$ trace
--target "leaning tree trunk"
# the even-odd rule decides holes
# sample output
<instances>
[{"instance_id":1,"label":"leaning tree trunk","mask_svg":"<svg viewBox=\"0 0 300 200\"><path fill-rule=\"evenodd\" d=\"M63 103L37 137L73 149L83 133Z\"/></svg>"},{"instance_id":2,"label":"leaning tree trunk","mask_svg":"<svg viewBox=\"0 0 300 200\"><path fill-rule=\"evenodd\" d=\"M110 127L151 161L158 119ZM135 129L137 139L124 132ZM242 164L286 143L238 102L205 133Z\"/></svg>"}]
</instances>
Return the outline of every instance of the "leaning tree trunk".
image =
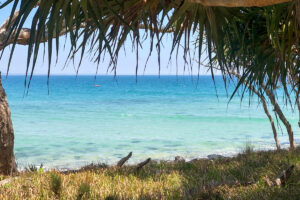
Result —
<instances>
[{"instance_id":1,"label":"leaning tree trunk","mask_svg":"<svg viewBox=\"0 0 300 200\"><path fill-rule=\"evenodd\" d=\"M292 127L288 120L287 120L280 107L277 103L274 95L273 92L268 89L265 85L261 84L262 87L266 93L266 94L269 98L271 102L274 107L274 112L276 112L280 119L282 121L286 128L288 133L290 145L290 148L293 152L295 149L294 137Z\"/></svg>"},{"instance_id":2,"label":"leaning tree trunk","mask_svg":"<svg viewBox=\"0 0 300 200\"><path fill-rule=\"evenodd\" d=\"M9 106L8 106L6 94L4 89L3 88L1 80L1 72L0 74L0 174L9 175L11 175L17 172L17 168L14 155L14 132L11 117Z\"/></svg>"},{"instance_id":3,"label":"leaning tree trunk","mask_svg":"<svg viewBox=\"0 0 300 200\"><path fill-rule=\"evenodd\" d=\"M276 144L277 150L280 150L280 144L279 142L277 133L273 118L272 117L269 112L267 106L265 99L263 97L259 96L262 102L265 113L269 119L269 121L270 121L273 132L274 139Z\"/></svg>"},{"instance_id":4,"label":"leaning tree trunk","mask_svg":"<svg viewBox=\"0 0 300 200\"><path fill-rule=\"evenodd\" d=\"M297 103L296 101L298 108L299 118L298 125L300 128L300 101L298 96L297 99ZM298 94L297 93L297 95L298 95Z\"/></svg>"},{"instance_id":5,"label":"leaning tree trunk","mask_svg":"<svg viewBox=\"0 0 300 200\"><path fill-rule=\"evenodd\" d=\"M299 89L300 91L300 87L298 90L294 90L294 91L296 95L296 103L298 110L299 117L298 120L298 125L300 128L300 97L299 96L300 92Z\"/></svg>"},{"instance_id":6,"label":"leaning tree trunk","mask_svg":"<svg viewBox=\"0 0 300 200\"><path fill-rule=\"evenodd\" d=\"M246 80L243 81L243 82L245 86L249 89L259 97L262 103L264 111L268 118L270 122L272 129L274 138L276 145L277 150L280 150L280 144L278 138L278 136L274 121L271 115L268 110L267 104L264 96L257 91L254 86L248 84ZM235 76L238 80L240 80L242 79L241 75L233 71L230 74Z\"/></svg>"}]
</instances>

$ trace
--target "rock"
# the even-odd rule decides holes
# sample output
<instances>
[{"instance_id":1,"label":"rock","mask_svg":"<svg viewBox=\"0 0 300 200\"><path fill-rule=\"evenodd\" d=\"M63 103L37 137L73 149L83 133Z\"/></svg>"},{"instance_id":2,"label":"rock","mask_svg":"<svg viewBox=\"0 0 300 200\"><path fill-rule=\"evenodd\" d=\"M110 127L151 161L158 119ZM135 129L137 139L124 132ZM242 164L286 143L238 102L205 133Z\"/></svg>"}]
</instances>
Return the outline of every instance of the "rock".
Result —
<instances>
[{"instance_id":1,"label":"rock","mask_svg":"<svg viewBox=\"0 0 300 200\"><path fill-rule=\"evenodd\" d=\"M211 154L207 156L209 160L212 160L222 158L226 158L224 156L216 154Z\"/></svg>"},{"instance_id":2,"label":"rock","mask_svg":"<svg viewBox=\"0 0 300 200\"><path fill-rule=\"evenodd\" d=\"M184 158L180 156L176 156L175 159L176 162L185 162L185 159Z\"/></svg>"}]
</instances>

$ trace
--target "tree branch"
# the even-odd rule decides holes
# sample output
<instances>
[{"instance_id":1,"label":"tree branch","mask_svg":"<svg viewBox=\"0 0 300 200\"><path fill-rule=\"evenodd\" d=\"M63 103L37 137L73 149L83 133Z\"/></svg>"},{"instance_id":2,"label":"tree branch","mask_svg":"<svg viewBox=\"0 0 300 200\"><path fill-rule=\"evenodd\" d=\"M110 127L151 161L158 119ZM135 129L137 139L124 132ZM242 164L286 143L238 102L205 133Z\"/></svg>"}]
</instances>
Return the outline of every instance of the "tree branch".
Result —
<instances>
[{"instance_id":1,"label":"tree branch","mask_svg":"<svg viewBox=\"0 0 300 200\"><path fill-rule=\"evenodd\" d=\"M14 23L17 18L19 14L19 10L17 11L16 11L12 17L13 18L7 18L0 28L0 51L4 49L7 45L13 44L16 36L16 30L14 30L10 37L9 34L11 30L11 27ZM16 43L20 45L29 45L30 40L30 36L31 30L27 28L23 28L20 32L17 39ZM54 38L65 35L69 32L69 30L64 24L63 26L63 29L57 36L55 31L52 38ZM155 32L168 33L175 31L172 28L168 29L161 29L157 30L153 28ZM48 41L48 32L46 32L40 42L43 43ZM151 28L152 27L147 27L143 24L140 24L138 28L141 29L150 30ZM82 23L79 28L84 28L86 25L86 23ZM35 6L39 6L39 3ZM74 27L75 30L78 27Z\"/></svg>"},{"instance_id":2,"label":"tree branch","mask_svg":"<svg viewBox=\"0 0 300 200\"><path fill-rule=\"evenodd\" d=\"M8 31L5 27L4 29L0 29L0 51L4 49L7 46L14 43L14 42L16 35L16 31L15 29L10 37L9 36L9 29ZM31 29L23 28L20 32L17 39L16 43L20 45L29 45ZM66 34L70 31L67 27L63 28L61 32L57 35L55 31L53 34L53 38L58 38L56 37L62 36ZM48 41L49 40L48 36L48 32L45 32L45 33L40 42L43 43ZM80 26L80 28L83 28L87 25L84 23L83 22ZM74 27L74 29L76 28L78 27ZM8 41L7 39L8 37Z\"/></svg>"}]
</instances>

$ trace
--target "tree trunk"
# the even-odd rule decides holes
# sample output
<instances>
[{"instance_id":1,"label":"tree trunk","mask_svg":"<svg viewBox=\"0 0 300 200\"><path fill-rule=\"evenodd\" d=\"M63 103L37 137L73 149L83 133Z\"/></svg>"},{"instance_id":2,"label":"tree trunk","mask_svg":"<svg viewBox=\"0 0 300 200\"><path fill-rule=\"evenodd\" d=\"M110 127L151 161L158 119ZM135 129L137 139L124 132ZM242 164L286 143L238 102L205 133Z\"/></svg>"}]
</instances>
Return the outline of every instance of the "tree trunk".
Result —
<instances>
[{"instance_id":1,"label":"tree trunk","mask_svg":"<svg viewBox=\"0 0 300 200\"><path fill-rule=\"evenodd\" d=\"M260 85L262 89L263 89L270 100L274 108L274 112L278 115L281 121L282 121L286 128L288 133L290 145L290 150L294 151L295 150L294 137L292 127L288 120L286 118L277 102L275 97L272 91L270 91L262 82ZM271 123L274 135L274 140L275 138L277 149L279 144L276 129L273 120L267 109L266 102L262 101L264 108L265 112L267 115ZM264 100L264 97L258 93L253 86L246 84L248 83L244 81L244 84L251 90L260 97L261 100ZM241 77L238 73L234 72L230 72L231 74L235 76L239 79L241 79ZM299 99L298 97L297 100ZM275 133L274 131L275 129Z\"/></svg>"},{"instance_id":2,"label":"tree trunk","mask_svg":"<svg viewBox=\"0 0 300 200\"><path fill-rule=\"evenodd\" d=\"M271 115L268 110L267 104L264 96L259 93L253 86L249 85L248 85L246 81L244 81L244 85L247 87L259 97L263 105L264 110L270 122L272 128L273 134L277 149L278 151L280 148L280 144L278 138L278 136L274 121ZM234 75L234 76L240 80L241 80L241 75L235 72L231 72L230 74Z\"/></svg>"},{"instance_id":3,"label":"tree trunk","mask_svg":"<svg viewBox=\"0 0 300 200\"><path fill-rule=\"evenodd\" d=\"M1 72L0 75L0 174L8 175L12 175L17 172L17 168L14 155L14 132L11 117L10 110L8 105L5 91L3 88L1 80Z\"/></svg>"},{"instance_id":4,"label":"tree trunk","mask_svg":"<svg viewBox=\"0 0 300 200\"><path fill-rule=\"evenodd\" d=\"M297 97L296 98L296 105L297 103L299 117L298 121L298 125L300 128L300 103L299 96L299 92L296 92ZM298 90L299 90L299 89L298 88Z\"/></svg>"},{"instance_id":5,"label":"tree trunk","mask_svg":"<svg viewBox=\"0 0 300 200\"><path fill-rule=\"evenodd\" d=\"M294 137L292 127L291 125L284 115L280 107L277 103L274 95L266 86L262 84L263 85L261 85L264 90L269 98L271 102L274 107L274 110L278 115L281 121L282 121L286 128L289 136L290 148L293 152L295 150Z\"/></svg>"},{"instance_id":6,"label":"tree trunk","mask_svg":"<svg viewBox=\"0 0 300 200\"><path fill-rule=\"evenodd\" d=\"M277 133L276 128L274 122L274 121L268 110L267 105L264 98L262 98L259 96L262 102L264 110L269 119L269 121L270 121L273 132L274 139L276 144L277 150L281 149L280 148L280 144L279 142Z\"/></svg>"}]
</instances>

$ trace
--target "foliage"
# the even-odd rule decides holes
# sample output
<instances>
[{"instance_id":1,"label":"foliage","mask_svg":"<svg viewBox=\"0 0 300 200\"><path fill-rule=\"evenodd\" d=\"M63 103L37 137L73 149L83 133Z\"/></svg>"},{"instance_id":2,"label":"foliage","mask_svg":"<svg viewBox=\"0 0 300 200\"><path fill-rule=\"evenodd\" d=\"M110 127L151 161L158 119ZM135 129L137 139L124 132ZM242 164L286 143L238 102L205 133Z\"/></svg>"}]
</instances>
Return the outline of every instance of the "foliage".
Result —
<instances>
[{"instance_id":1,"label":"foliage","mask_svg":"<svg viewBox=\"0 0 300 200\"><path fill-rule=\"evenodd\" d=\"M192 48L194 49L200 62L203 51L202 46L206 44L209 58L208 63L214 77L212 62L216 59L223 75L232 70L240 72L243 77L238 87L245 78L252 85L259 84L267 79L267 87L273 88L280 84L287 88L288 80L290 74L297 78L294 82L299 88L299 36L300 12L298 0L287 3L261 8L239 8L205 7L200 4L191 3L179 0L172 1L168 0L120 0L116 1L108 0L97 0L93 1L83 0L7 0L0 8L4 7L13 2L12 16L19 5L21 14L12 23L12 32L16 30L20 31L31 13L34 14L31 27L28 51L27 73L32 76L41 43L48 37L49 76L51 66L53 41L55 37L56 53L58 56L60 40L57 36L67 27L70 33L69 38L71 45L68 59L73 59L78 53L81 60L85 52L90 53L97 64L108 54L112 60L107 70L112 70L116 75L117 62L119 53L126 40L130 38L138 56L143 40L149 37L151 41L149 57L156 46L158 54L159 70L160 68L160 51L162 44L162 38L166 36L168 30L172 29L171 35L173 36L172 48L170 54L178 53L178 49L183 46L184 50L183 57L187 63L191 63ZM191 38L197 38L198 44L191 48ZM11 50L12 56L17 38ZM137 70L139 66L138 60L136 66ZM142 25L145 31L140 30ZM289 91L285 90L287 96Z\"/></svg>"},{"instance_id":2,"label":"foliage","mask_svg":"<svg viewBox=\"0 0 300 200\"><path fill-rule=\"evenodd\" d=\"M54 174L61 179L60 199L76 199L81 192L85 191L89 191L89 195L88 199L234 199L251 199L255 200L260 199L297 199L300 194L300 148L297 148L294 153L285 150L261 152L250 152L249 150L232 158L221 158L213 160L201 159L188 162L171 162L167 161L155 162L153 161L137 173L136 166L127 166L120 168L111 167L90 169L83 171L75 172L55 172L33 173L23 172L7 186L0 186L0 199L55 199L58 197L53 192L51 177ZM268 186L266 179L273 180L286 168L294 163L295 168L290 178L285 186L281 187L273 186ZM89 187L81 185L88 183Z\"/></svg>"},{"instance_id":3,"label":"foliage","mask_svg":"<svg viewBox=\"0 0 300 200\"><path fill-rule=\"evenodd\" d=\"M296 17L296 3L292 6L281 5L262 8L244 9L234 23L230 22L224 28L218 35L222 35L222 39L221 46L215 48L214 56L211 60L211 65L219 69L225 74L231 74L232 70L242 75L235 92L236 92L239 86L244 84L253 86L258 88L259 92L263 94L262 90L262 85L274 92L278 87L283 86L285 93L289 99L290 92L296 92L295 96L299 95L300 59L299 55L300 39L298 22ZM223 47L224 52L217 51ZM287 13L287 15L282 15L282 13Z\"/></svg>"}]
</instances>

